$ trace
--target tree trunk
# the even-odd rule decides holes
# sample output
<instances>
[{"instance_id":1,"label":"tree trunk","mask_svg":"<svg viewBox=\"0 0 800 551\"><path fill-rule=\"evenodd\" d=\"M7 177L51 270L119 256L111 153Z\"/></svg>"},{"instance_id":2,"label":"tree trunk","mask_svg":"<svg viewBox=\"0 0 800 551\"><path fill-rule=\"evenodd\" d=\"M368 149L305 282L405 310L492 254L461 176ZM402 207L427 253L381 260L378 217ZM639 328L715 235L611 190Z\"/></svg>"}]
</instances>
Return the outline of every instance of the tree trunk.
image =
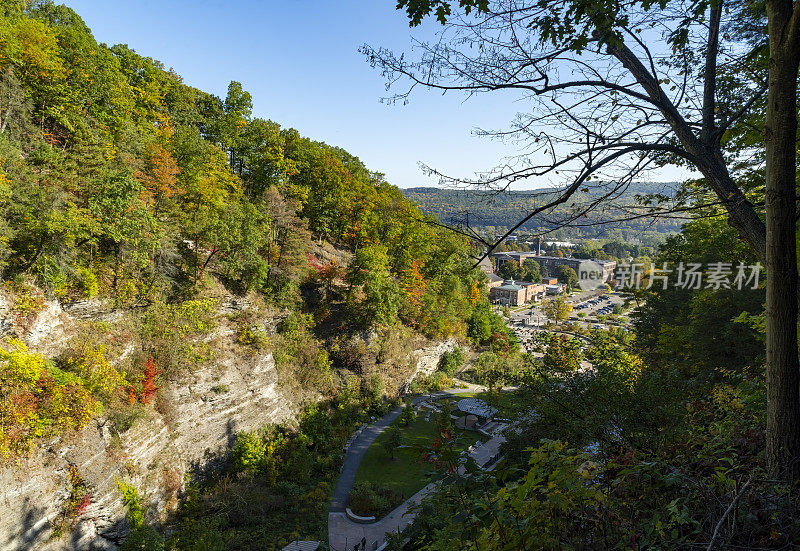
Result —
<instances>
[{"instance_id":1,"label":"tree trunk","mask_svg":"<svg viewBox=\"0 0 800 551\"><path fill-rule=\"evenodd\" d=\"M798 304L800 297L798 286L795 219L797 112L797 82L800 59L800 3L795 14L792 0L767 0L770 49L768 95L765 135L766 153L766 224L762 223L752 206L730 176L718 148L702 142L666 96L655 78L627 46L609 42L608 49L636 78L672 127L677 137L717 195L722 199L729 214L729 222L754 249L766 266L767 276L767 408L767 462L772 476L789 481L800 481L800 374L798 370L797 329Z\"/></svg>"},{"instance_id":2,"label":"tree trunk","mask_svg":"<svg viewBox=\"0 0 800 551\"><path fill-rule=\"evenodd\" d=\"M663 91L658 81L627 46L611 42L608 46L608 52L619 60L622 64L636 79L669 123L682 146L692 156L692 162L705 178L709 186L723 202L729 214L729 223L738 230L742 238L751 245L761 261L766 263L766 234L765 225L741 190L731 177L723 158L718 143L710 146L695 135L694 131ZM800 303L800 295L795 300Z\"/></svg>"},{"instance_id":3,"label":"tree trunk","mask_svg":"<svg viewBox=\"0 0 800 551\"><path fill-rule=\"evenodd\" d=\"M791 0L767 1L770 49L768 93L765 133L766 157L766 256L767 290L766 299L767 461L770 475L778 479L793 482L800 480L800 374L798 370L797 325L798 306L795 299L798 289L795 214L797 114L797 80L800 55L796 38L797 32Z\"/></svg>"}]
</instances>

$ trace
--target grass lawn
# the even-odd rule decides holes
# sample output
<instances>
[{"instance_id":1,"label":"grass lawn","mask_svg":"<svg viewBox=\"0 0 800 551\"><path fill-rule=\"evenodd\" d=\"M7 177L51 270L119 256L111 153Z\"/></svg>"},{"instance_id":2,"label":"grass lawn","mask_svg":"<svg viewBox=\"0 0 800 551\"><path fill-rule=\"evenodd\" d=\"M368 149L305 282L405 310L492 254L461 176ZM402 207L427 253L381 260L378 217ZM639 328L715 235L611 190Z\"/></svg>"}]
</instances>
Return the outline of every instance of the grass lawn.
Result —
<instances>
[{"instance_id":1,"label":"grass lawn","mask_svg":"<svg viewBox=\"0 0 800 551\"><path fill-rule=\"evenodd\" d=\"M502 391L504 392L494 393L485 392L479 393L476 397L483 400L498 410L498 417L502 417L512 419L516 418L528 410L520 400L515 391Z\"/></svg>"},{"instance_id":2,"label":"grass lawn","mask_svg":"<svg viewBox=\"0 0 800 551\"><path fill-rule=\"evenodd\" d=\"M395 460L393 462L381 443L388 437L386 431L382 432L367 451L356 475L356 482L366 481L387 486L407 499L430 482L433 471L433 465L421 460L422 453L418 448L431 448L437 435L434 412L430 421L425 421L426 411L422 409L414 422L408 427L401 427L404 447L395 451ZM456 430L457 446L464 450L482 436L475 432Z\"/></svg>"},{"instance_id":3,"label":"grass lawn","mask_svg":"<svg viewBox=\"0 0 800 551\"><path fill-rule=\"evenodd\" d=\"M526 407L522 404L514 391L505 391L497 393L493 393L482 391L475 391L477 392L460 393L455 397L451 401L454 406L458 400L465 398L475 398L482 399L490 405L498 409L498 416L513 419L526 411ZM477 437L482 436L477 433L473 433Z\"/></svg>"}]
</instances>

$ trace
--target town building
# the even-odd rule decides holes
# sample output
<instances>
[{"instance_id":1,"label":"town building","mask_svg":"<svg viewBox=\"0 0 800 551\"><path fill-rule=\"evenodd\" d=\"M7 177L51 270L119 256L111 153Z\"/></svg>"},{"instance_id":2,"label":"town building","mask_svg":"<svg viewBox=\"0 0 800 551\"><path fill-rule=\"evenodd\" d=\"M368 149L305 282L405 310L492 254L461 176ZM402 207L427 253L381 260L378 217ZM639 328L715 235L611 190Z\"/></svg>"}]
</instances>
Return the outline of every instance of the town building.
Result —
<instances>
[{"instance_id":1,"label":"town building","mask_svg":"<svg viewBox=\"0 0 800 551\"><path fill-rule=\"evenodd\" d=\"M489 288L489 298L490 302L506 306L518 306L526 303L527 299L527 293L526 288L512 281L510 281L496 287Z\"/></svg>"},{"instance_id":2,"label":"town building","mask_svg":"<svg viewBox=\"0 0 800 551\"><path fill-rule=\"evenodd\" d=\"M483 256L480 260L478 264L482 271L488 275L494 273L494 269L491 261L488 256Z\"/></svg>"},{"instance_id":3,"label":"town building","mask_svg":"<svg viewBox=\"0 0 800 551\"><path fill-rule=\"evenodd\" d=\"M490 286L489 293L489 301L496 304L517 306L532 302L536 302L542 300L546 294L546 287L544 284L521 281L506 280L500 285L494 286Z\"/></svg>"},{"instance_id":4,"label":"town building","mask_svg":"<svg viewBox=\"0 0 800 551\"><path fill-rule=\"evenodd\" d=\"M487 273L488 281L488 288L491 289L499 286L503 284L504 279L496 274L492 273Z\"/></svg>"},{"instance_id":5,"label":"town building","mask_svg":"<svg viewBox=\"0 0 800 551\"><path fill-rule=\"evenodd\" d=\"M528 282L518 282L518 284L526 289L526 302L529 303L533 302L537 302L541 300L545 297L546 293L546 287L544 284Z\"/></svg>"},{"instance_id":6,"label":"town building","mask_svg":"<svg viewBox=\"0 0 800 551\"><path fill-rule=\"evenodd\" d=\"M545 268L548 274L553 274L559 266L565 265L573 269L578 275L580 279L583 276L579 273L581 263L587 260L569 257L555 257L540 255L535 252L520 252L514 251L509 252L495 253L494 256L498 270L506 262L513 260L522 265L525 260L534 260L541 266ZM601 280L607 282L612 280L617 265L616 261L606 260L589 259L603 270Z\"/></svg>"},{"instance_id":7,"label":"town building","mask_svg":"<svg viewBox=\"0 0 800 551\"><path fill-rule=\"evenodd\" d=\"M529 252L512 251L508 252L494 253L493 256L496 262L497 271L505 263L512 260L517 262L518 264L522 265L525 260L530 259L536 256L536 252Z\"/></svg>"}]
</instances>

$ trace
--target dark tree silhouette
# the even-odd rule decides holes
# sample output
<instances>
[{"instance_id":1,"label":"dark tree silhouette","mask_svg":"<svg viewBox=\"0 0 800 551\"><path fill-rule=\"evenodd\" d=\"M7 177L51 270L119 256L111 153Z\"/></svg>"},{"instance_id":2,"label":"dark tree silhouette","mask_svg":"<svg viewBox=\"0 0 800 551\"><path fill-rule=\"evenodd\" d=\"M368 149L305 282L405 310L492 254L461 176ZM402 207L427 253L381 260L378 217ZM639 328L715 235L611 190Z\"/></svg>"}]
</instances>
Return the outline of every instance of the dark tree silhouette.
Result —
<instances>
[{"instance_id":1,"label":"dark tree silhouette","mask_svg":"<svg viewBox=\"0 0 800 551\"><path fill-rule=\"evenodd\" d=\"M432 13L442 24L436 42L415 42L416 56L396 55L386 49L364 46L361 50L369 62L380 69L395 93L385 100L404 103L416 87L475 94L501 92L528 103L507 130L479 133L515 143L520 153L472 179L452 177L427 168L445 184L503 191L517 182L530 180L555 186L538 207L520 215L520 222L506 236L535 216L547 216L557 206L571 208L560 224L578 223L589 210L611 208L633 182L646 176L647 172L670 164L692 167L703 176L699 183L727 213L729 222L765 263L767 271L767 455L773 476L795 480L800 479L800 407L797 344L798 295L795 236L796 210L797 77L800 60L800 1L768 0L762 5L706 0L618 1L604 0L400 0L397 7L405 9L413 26ZM655 197L655 206L643 214L693 211L703 205L682 203L664 204L664 197ZM488 253L498 244L487 243Z\"/></svg>"}]
</instances>

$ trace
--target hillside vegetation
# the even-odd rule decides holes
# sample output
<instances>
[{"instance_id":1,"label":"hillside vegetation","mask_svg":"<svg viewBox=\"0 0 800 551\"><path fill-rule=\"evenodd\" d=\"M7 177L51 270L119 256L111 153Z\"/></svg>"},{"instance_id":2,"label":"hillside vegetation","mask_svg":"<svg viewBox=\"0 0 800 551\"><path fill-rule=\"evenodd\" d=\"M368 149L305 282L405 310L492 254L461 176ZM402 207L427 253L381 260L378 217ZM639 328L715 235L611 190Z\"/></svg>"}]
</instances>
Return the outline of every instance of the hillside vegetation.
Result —
<instances>
[{"instance_id":1,"label":"hillside vegetation","mask_svg":"<svg viewBox=\"0 0 800 551\"><path fill-rule=\"evenodd\" d=\"M238 82L231 82L224 99L185 84L177 73L123 45L100 45L75 11L48 1L22 2L0 2L0 297L12 321L0 346L0 460L6 468L39 451L42 439L65 439L99 417L110 436L106 455L118 458L118 492L129 513L128 549L160 549L166 542L154 527L173 522L172 548L250 548L254 541L271 550L297 537L324 538L326 504L341 461L340 450L357 424L384 412L414 371L411 352L431 339L453 338L487 344L508 331L492 313L468 242L427 222L424 215L380 174L343 149L303 137L298 131L253 115L253 100ZM124 436L136 424L176 430L179 389L200 372L255 365L272 354L282 392L299 408L296 421L230 436L229 449L184 473L184 457L164 466L163 503L153 508L150 476L125 458ZM100 479L71 465L61 512L46 525L55 541L73 531L83 517L96 516ZM72 320L59 346L29 346L27 333L51 312L57 317L62 308L89 312L84 321ZM231 492L247 496L248 510L259 513L222 524L218 512L230 503ZM441 373L414 385L448 384ZM227 396L227 385L212 385L210 396ZM180 492L184 504L173 518L165 514L176 509Z\"/></svg>"},{"instance_id":2,"label":"hillside vegetation","mask_svg":"<svg viewBox=\"0 0 800 551\"><path fill-rule=\"evenodd\" d=\"M309 316L284 333L284 355L305 355L321 370L331 363L320 350L302 351L314 339L292 337L315 327L319 336L403 323L429 337L465 336L470 313L482 300L467 243L426 224L421 213L398 190L348 151L303 137L298 131L252 115L252 98L238 82L231 82L225 99L186 85L178 74L122 45L99 45L81 19L69 8L46 2L3 2L0 11L0 272L20 314L35 313L49 296L65 303L98 298L118 308L145 308L159 314L145 315L147 356L118 374L95 348L81 351L78 358L51 363L16 344L8 346L4 361L15 368L2 378L3 411L15 421L0 428L0 449L5 456L27 447L31 437L82 424L119 394L147 403L157 377L167 377L188 358L157 342L180 340L203 327L203 317L213 306L206 295L211 287L222 285L230 294L256 293L274 307L305 312ZM331 243L324 255L317 243Z\"/></svg>"},{"instance_id":3,"label":"hillside vegetation","mask_svg":"<svg viewBox=\"0 0 800 551\"><path fill-rule=\"evenodd\" d=\"M613 200L599 209L595 209L569 223L565 223L590 205L602 199L610 191L600 183L595 183L592 187L588 187L567 203L548 209L532 218L520 227L520 232L545 233L549 238L562 239L591 238L615 238L633 241L649 238L656 238L661 234L678 232L681 224L680 220L647 216L630 220L631 207L637 204L637 198L673 198L678 186L674 183L634 183L627 187L623 196L621 192L612 193ZM558 198L560 190L546 188L534 190L514 190L500 193L481 189L451 189L421 187L404 189L405 196L417 204L425 214L436 216L445 225L468 225L482 233L486 232L491 238L515 226L525 214Z\"/></svg>"}]
</instances>

